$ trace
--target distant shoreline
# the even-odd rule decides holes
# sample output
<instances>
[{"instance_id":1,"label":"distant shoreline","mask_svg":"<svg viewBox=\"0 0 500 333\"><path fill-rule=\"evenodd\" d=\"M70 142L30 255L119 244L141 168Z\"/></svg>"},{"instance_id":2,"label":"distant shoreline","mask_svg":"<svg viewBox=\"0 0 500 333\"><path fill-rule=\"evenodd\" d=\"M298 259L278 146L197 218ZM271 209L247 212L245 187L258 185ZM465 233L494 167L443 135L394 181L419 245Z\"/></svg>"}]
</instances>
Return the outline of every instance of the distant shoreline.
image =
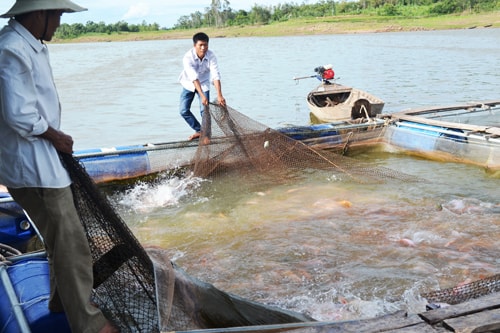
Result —
<instances>
[{"instance_id":1,"label":"distant shoreline","mask_svg":"<svg viewBox=\"0 0 500 333\"><path fill-rule=\"evenodd\" d=\"M391 32L420 31L459 29L471 29L500 28L500 12L488 12L476 14L448 15L443 16L415 18L378 16L349 15L315 18L294 19L289 21L259 26L242 26L218 28L207 28L184 30L166 30L150 32L102 34L91 34L68 40L54 40L53 43L76 43L156 40L183 39L190 39L195 32L202 30L213 38L259 37L295 36L330 34L375 33Z\"/></svg>"}]
</instances>

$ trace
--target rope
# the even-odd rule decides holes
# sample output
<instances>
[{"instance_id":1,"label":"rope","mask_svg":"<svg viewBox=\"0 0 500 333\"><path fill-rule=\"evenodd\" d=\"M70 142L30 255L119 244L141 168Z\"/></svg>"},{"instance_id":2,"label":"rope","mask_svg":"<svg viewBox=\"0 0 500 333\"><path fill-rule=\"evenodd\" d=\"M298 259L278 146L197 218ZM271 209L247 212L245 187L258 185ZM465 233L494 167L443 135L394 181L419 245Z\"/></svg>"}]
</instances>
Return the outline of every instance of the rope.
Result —
<instances>
[{"instance_id":1,"label":"rope","mask_svg":"<svg viewBox=\"0 0 500 333\"><path fill-rule=\"evenodd\" d=\"M6 260L5 257L5 256L10 257L8 256L21 255L22 253L22 252L8 245L1 243L0 244L0 260L1 258L4 262Z\"/></svg>"}]
</instances>

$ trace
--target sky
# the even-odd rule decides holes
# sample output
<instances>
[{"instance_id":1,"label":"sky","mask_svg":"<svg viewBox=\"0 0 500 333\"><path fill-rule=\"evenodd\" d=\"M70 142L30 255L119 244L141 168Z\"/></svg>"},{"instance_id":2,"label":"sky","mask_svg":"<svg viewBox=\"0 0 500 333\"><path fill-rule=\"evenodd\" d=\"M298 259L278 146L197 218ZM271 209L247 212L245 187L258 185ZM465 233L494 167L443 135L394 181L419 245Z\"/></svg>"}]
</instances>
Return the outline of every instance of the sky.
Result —
<instances>
[{"instance_id":1,"label":"sky","mask_svg":"<svg viewBox=\"0 0 500 333\"><path fill-rule=\"evenodd\" d=\"M204 13L206 8L210 6L212 0L182 0L178 1L170 0L71 0L82 6L88 8L88 11L63 15L61 22L70 24L75 23L81 23L85 24L88 21L99 22L103 21L107 24L125 21L131 24L139 24L145 21L149 24L152 23L157 23L162 27L169 28L173 27L181 16L188 15L197 11ZM245 10L249 11L255 4L262 6L272 6L287 3L298 3L297 1L281 0L229 0L230 7L234 10ZM15 2L14 0L0 0L0 10L1 14L7 12ZM0 22L0 26L5 25Z\"/></svg>"}]
</instances>

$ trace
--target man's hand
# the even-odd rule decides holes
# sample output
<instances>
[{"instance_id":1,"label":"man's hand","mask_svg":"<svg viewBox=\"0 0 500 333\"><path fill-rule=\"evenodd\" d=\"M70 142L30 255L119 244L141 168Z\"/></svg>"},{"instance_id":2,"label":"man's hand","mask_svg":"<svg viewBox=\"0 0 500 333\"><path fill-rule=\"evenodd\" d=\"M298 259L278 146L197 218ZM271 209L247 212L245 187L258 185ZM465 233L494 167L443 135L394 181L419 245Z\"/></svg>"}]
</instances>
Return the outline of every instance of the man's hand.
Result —
<instances>
[{"instance_id":1,"label":"man's hand","mask_svg":"<svg viewBox=\"0 0 500 333\"><path fill-rule=\"evenodd\" d=\"M218 97L218 102L220 106L225 107L226 107L226 102L225 98L221 95L219 96Z\"/></svg>"},{"instance_id":2,"label":"man's hand","mask_svg":"<svg viewBox=\"0 0 500 333\"><path fill-rule=\"evenodd\" d=\"M61 131L56 130L53 128L49 127L46 132L40 135L42 138L46 139L51 142L56 149L57 150L64 153L71 154L73 153L73 141L72 137L66 134Z\"/></svg>"},{"instance_id":3,"label":"man's hand","mask_svg":"<svg viewBox=\"0 0 500 333\"><path fill-rule=\"evenodd\" d=\"M209 105L209 101L203 93L199 96L201 96L201 99L202 105L207 106Z\"/></svg>"},{"instance_id":4,"label":"man's hand","mask_svg":"<svg viewBox=\"0 0 500 333\"><path fill-rule=\"evenodd\" d=\"M219 105L223 107L226 107L226 101L222 94L221 81L219 80L214 80L214 85L216 89L217 93L217 97Z\"/></svg>"}]
</instances>

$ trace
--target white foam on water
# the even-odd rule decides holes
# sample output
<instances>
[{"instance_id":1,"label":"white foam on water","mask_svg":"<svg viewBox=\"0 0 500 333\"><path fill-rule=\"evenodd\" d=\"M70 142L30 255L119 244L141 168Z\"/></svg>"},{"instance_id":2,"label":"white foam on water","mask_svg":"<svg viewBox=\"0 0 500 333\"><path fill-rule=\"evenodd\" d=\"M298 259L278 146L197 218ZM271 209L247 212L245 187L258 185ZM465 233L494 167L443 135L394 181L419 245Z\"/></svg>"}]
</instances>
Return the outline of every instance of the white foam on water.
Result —
<instances>
[{"instance_id":1,"label":"white foam on water","mask_svg":"<svg viewBox=\"0 0 500 333\"><path fill-rule=\"evenodd\" d=\"M173 207L178 205L183 198L193 193L200 185L203 180L200 178L189 176L184 178L176 177L166 177L154 183L149 183L139 182L132 188L119 195L116 201L120 205L125 208L142 214L150 212L157 208L166 207Z\"/></svg>"},{"instance_id":2,"label":"white foam on water","mask_svg":"<svg viewBox=\"0 0 500 333\"><path fill-rule=\"evenodd\" d=\"M458 215L467 214L471 215L475 214L479 214L491 212L495 212L495 210L499 205L495 203L489 202L484 202L478 199L472 198L457 198L459 199L454 199L446 203L442 204L442 208L450 212Z\"/></svg>"},{"instance_id":3,"label":"white foam on water","mask_svg":"<svg viewBox=\"0 0 500 333\"><path fill-rule=\"evenodd\" d=\"M307 295L290 297L287 301L278 303L282 308L289 308L306 314L319 321L338 321L374 318L383 315L395 312L403 308L419 306L419 309L423 308L421 302L415 306L416 300L409 300L410 304L404 304L406 300L396 302L375 298L365 300L357 296L351 295L347 298L341 296L330 299L325 299L311 294Z\"/></svg>"}]
</instances>

